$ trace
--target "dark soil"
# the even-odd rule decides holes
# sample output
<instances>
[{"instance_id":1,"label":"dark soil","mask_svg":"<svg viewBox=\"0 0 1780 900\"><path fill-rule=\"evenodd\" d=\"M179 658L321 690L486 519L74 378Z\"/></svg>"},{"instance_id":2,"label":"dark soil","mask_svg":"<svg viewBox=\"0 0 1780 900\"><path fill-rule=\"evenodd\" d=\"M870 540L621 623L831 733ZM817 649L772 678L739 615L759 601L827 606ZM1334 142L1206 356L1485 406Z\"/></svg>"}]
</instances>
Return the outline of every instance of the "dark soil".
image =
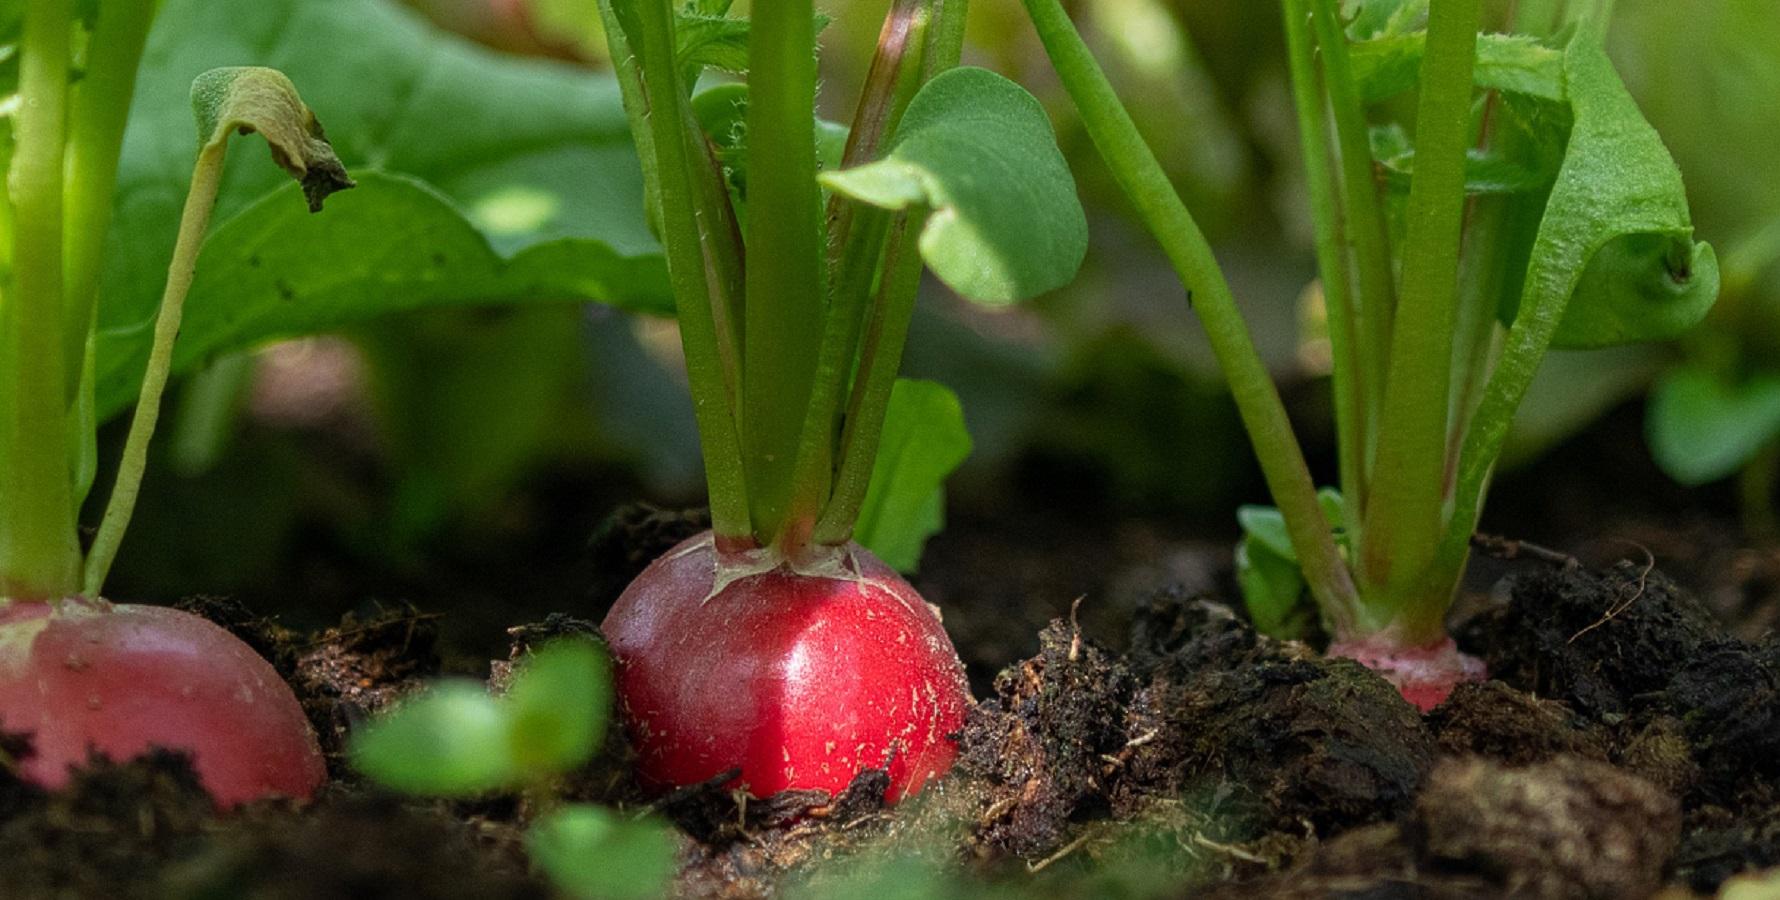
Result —
<instances>
[{"instance_id":1,"label":"dark soil","mask_svg":"<svg viewBox=\"0 0 1780 900\"><path fill-rule=\"evenodd\" d=\"M964 516L931 549L922 588L943 607L984 698L966 723L956 774L898 809L882 808L883 773L864 772L842 796L792 792L754 801L720 789L724 777L653 800L636 790L618 728L600 758L559 786L562 797L652 810L682 827L680 894L700 897L871 896L858 879L880 870L911 897L969 896L968 885L998 885L1018 895L1077 897L1646 897L1666 888L1709 894L1734 874L1780 865L1780 641L1744 641L1642 554L1599 570L1527 559L1490 563L1509 577L1467 603L1459 641L1488 662L1494 681L1465 686L1424 718L1367 669L1257 634L1220 599L1230 596L1216 545L1130 521L1061 549L1066 525L1027 517L1009 538ZM537 800L501 795L463 803L409 802L374 792L340 763L350 730L442 672L472 673L504 685L510 659L469 666L440 643L437 614L401 604L365 609L315 634L292 631L227 601L189 603L244 638L286 675L320 733L337 781L307 808L271 802L219 817L180 756L162 753L119 765L98 759L66 790L47 795L0 773L0 896L11 897L549 897L527 865L522 837ZM655 554L705 526L700 515L636 508L615 517L589 547L595 590L565 595L561 614L507 631L514 655L557 634L590 632L615 594ZM29 752L18 736L0 736L0 761Z\"/></svg>"}]
</instances>

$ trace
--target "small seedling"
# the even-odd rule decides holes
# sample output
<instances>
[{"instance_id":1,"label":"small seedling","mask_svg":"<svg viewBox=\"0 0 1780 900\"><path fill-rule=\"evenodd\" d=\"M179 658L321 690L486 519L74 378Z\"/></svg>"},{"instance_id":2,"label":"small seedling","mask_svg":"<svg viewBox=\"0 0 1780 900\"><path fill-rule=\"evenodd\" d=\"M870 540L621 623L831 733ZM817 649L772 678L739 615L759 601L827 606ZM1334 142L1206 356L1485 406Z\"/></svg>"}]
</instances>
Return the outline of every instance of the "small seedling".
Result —
<instances>
[{"instance_id":1,"label":"small seedling","mask_svg":"<svg viewBox=\"0 0 1780 900\"><path fill-rule=\"evenodd\" d=\"M326 777L316 740L289 686L250 647L204 619L173 609L104 602L100 592L137 497L184 301L219 188L228 138L236 132L264 135L278 164L301 182L313 211L330 191L353 186L290 81L274 70L243 68L208 71L192 85L200 147L156 326L150 363L104 518L89 550L82 551L76 517L95 471L94 327L101 256L111 211L119 153L138 63L156 3L96 3L81 16L72 0L32 0L18 16L0 16L1 93L13 97L0 124L0 157L8 171L6 202L0 205L0 726L30 733L33 753L21 765L25 777L55 787L94 750L123 759L157 745L189 751L205 785L221 805L230 805L272 794L307 797Z\"/></svg>"},{"instance_id":2,"label":"small seedling","mask_svg":"<svg viewBox=\"0 0 1780 900\"><path fill-rule=\"evenodd\" d=\"M757 797L788 788L842 790L863 768L887 768L893 800L949 768L969 697L960 663L933 609L899 576L853 540L864 518L878 533L931 530L940 514L933 488L950 464L921 459L955 452L905 440L883 457L885 435L923 436L934 428L924 409L956 419L956 404L940 388L896 381L922 263L961 295L1003 304L1065 284L1085 254L1085 220L1048 121L1036 100L1012 82L982 69L957 67L965 12L963 0L894 0L845 142L815 118L817 18L810 0L754 4L751 22L729 17L730 0L602 0L601 9L673 285L709 489L713 529L669 551L634 581L602 624L618 661L618 697L644 780L657 787L700 782L733 768ZM710 66L746 71L747 83L692 95L697 76ZM839 144L838 169L821 166L821 149Z\"/></svg>"},{"instance_id":3,"label":"small seedling","mask_svg":"<svg viewBox=\"0 0 1780 900\"><path fill-rule=\"evenodd\" d=\"M1331 345L1340 490L1319 496L1276 390L1249 337L1211 249L1057 0L1025 0L1026 9L1099 150L1187 286L1238 404L1277 508L1245 511L1240 580L1257 624L1283 629L1306 586L1333 641L1329 653L1358 659L1392 679L1409 701L1426 710L1445 698L1456 682L1481 677L1482 664L1460 653L1444 630L1489 480L1513 417L1547 348L1600 346L1673 337L1701 319L1717 295L1718 269L1711 247L1695 243L1679 171L1615 74L1603 46L1612 2L1565 3L1561 27L1553 27L1551 3L1523 3L1510 34L1481 33L1481 0L1284 0L1282 7ZM1414 89L1417 95L1407 126L1383 102Z\"/></svg>"},{"instance_id":4,"label":"small seedling","mask_svg":"<svg viewBox=\"0 0 1780 900\"><path fill-rule=\"evenodd\" d=\"M590 640L561 638L522 659L504 696L494 697L476 682L447 681L410 700L354 737L352 751L353 766L387 788L421 796L468 797L499 790L525 790L539 802L546 802L551 782L585 764L602 745L612 705L611 666L604 653ZM600 807L576 803L547 811L531 824L526 840L534 861L560 889L572 896L608 900L661 896L675 869L676 839L668 826L648 819L629 818Z\"/></svg>"}]
</instances>

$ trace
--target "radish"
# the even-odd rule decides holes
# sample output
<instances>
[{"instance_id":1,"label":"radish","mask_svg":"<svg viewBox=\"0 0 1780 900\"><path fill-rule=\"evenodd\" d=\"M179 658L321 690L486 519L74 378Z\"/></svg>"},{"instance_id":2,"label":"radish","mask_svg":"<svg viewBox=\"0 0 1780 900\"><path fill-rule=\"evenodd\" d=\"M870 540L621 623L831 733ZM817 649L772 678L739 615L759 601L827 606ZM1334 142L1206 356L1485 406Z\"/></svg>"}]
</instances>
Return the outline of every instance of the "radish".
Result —
<instances>
[{"instance_id":1,"label":"radish","mask_svg":"<svg viewBox=\"0 0 1780 900\"><path fill-rule=\"evenodd\" d=\"M294 695L271 665L233 635L201 617L170 608L77 599L59 603L15 602L0 609L0 730L29 733L34 751L20 766L23 778L52 789L67 783L71 768L85 764L93 751L121 761L157 746L187 752L206 788L224 808L272 795L307 799L326 778L325 766L314 734Z\"/></svg>"},{"instance_id":2,"label":"radish","mask_svg":"<svg viewBox=\"0 0 1780 900\"><path fill-rule=\"evenodd\" d=\"M625 591L602 624L618 665L617 698L646 783L657 790L702 782L732 770L756 797L796 788L839 792L865 769L887 769L889 802L914 793L950 767L970 697L958 657L932 608L872 550L906 568L942 517L941 482L970 449L956 398L940 386L896 378L923 264L962 296L1000 305L1058 287L1072 278L1086 250L1086 222L1049 122L1038 100L998 74L957 65L963 33L963 3L893 2L840 158L818 163L818 136L840 131L815 121L815 14L811 0L755 4L748 20L748 82L689 95L702 67L727 63L678 46L671 0L601 4L605 29L668 264L710 496L712 528L655 560Z\"/></svg>"},{"instance_id":3,"label":"radish","mask_svg":"<svg viewBox=\"0 0 1780 900\"><path fill-rule=\"evenodd\" d=\"M950 767L970 699L962 665L935 612L902 578L857 544L843 547L829 573L750 569L746 554L719 554L711 532L688 539L650 565L624 592L601 626L615 656L623 716L645 782L658 788L700 782L739 768L739 782L758 798L789 788L841 791L862 768L888 769L890 801L914 792Z\"/></svg>"},{"instance_id":4,"label":"radish","mask_svg":"<svg viewBox=\"0 0 1780 900\"><path fill-rule=\"evenodd\" d=\"M133 417L103 518L85 549L77 517L92 477L94 372L119 361L92 359L98 278L135 73L157 4L111 3L93 20L68 0L32 0L18 24L18 96L9 139L10 168L0 225L0 333L0 729L28 733L34 752L17 763L22 777L47 787L59 786L95 752L121 760L158 746L188 752L204 784L224 808L275 794L307 799L326 778L320 749L297 700L272 667L238 639L199 617L165 608L110 604L98 598L138 496L184 304L221 184L229 136L257 132L267 139L274 161L300 182L311 211L331 192L354 185L287 77L264 68L213 69L194 80L191 99L199 122L199 148Z\"/></svg>"}]
</instances>

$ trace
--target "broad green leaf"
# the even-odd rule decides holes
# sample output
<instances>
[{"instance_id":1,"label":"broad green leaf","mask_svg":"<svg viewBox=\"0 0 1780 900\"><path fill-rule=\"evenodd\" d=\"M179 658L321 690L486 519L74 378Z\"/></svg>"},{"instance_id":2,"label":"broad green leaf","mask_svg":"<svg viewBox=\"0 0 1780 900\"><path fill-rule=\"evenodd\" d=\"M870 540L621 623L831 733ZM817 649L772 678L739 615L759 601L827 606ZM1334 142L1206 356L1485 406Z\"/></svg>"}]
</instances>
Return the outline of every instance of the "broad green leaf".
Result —
<instances>
[{"instance_id":1,"label":"broad green leaf","mask_svg":"<svg viewBox=\"0 0 1780 900\"><path fill-rule=\"evenodd\" d=\"M1537 39L1524 35L1482 34L1478 38L1477 55L1473 77L1477 87L1521 94L1553 102L1565 100L1564 54L1541 44ZM1426 42L1425 31L1360 41L1351 47L1350 54L1357 88L1364 102L1378 102L1416 87Z\"/></svg>"},{"instance_id":2,"label":"broad green leaf","mask_svg":"<svg viewBox=\"0 0 1780 900\"><path fill-rule=\"evenodd\" d=\"M442 33L387 0L262 0L240 4L166 0L146 50L121 166L114 228L108 240L98 334L100 415L113 414L134 396L189 174L191 131L186 97L193 78L207 69L249 61L283 70L328 124L328 137L361 188L331 203L326 223L307 223L275 197L281 175L260 164L232 161L187 307L174 371L188 370L211 355L277 337L336 328L391 311L441 305L596 300L660 313L672 309L663 264L642 213L641 179L618 94L610 80L564 64L502 56Z\"/></svg>"},{"instance_id":3,"label":"broad green leaf","mask_svg":"<svg viewBox=\"0 0 1780 900\"><path fill-rule=\"evenodd\" d=\"M520 773L511 749L509 717L501 701L489 696L481 684L456 680L438 685L425 694L407 701L354 737L350 752L354 767L383 786L405 793L428 796L464 796L508 786Z\"/></svg>"},{"instance_id":4,"label":"broad green leaf","mask_svg":"<svg viewBox=\"0 0 1780 900\"><path fill-rule=\"evenodd\" d=\"M820 176L824 185L839 194L886 209L930 211L918 242L924 260L937 276L962 295L986 303L1005 304L1060 287L1073 277L1086 253L1087 229L1073 180L1040 103L1017 84L984 69L962 66L935 77L914 97L882 160Z\"/></svg>"},{"instance_id":5,"label":"broad green leaf","mask_svg":"<svg viewBox=\"0 0 1780 900\"><path fill-rule=\"evenodd\" d=\"M1563 310L1551 342L1554 347L1594 347L1674 337L1700 321L1716 299L1720 278L1712 246L1693 242L1693 228L1680 173L1659 137L1634 104L1598 43L1578 37L1566 53L1565 64L1575 124L1535 242L1521 302L1540 316Z\"/></svg>"},{"instance_id":6,"label":"broad green leaf","mask_svg":"<svg viewBox=\"0 0 1780 900\"><path fill-rule=\"evenodd\" d=\"M1765 375L1739 383L1729 382L1708 371L1690 367L1673 370L1658 380L1651 393L1646 422L1647 437L1654 459L1665 472L1682 484L1697 485L1715 481L1735 473L1766 445L1780 436L1780 376Z\"/></svg>"},{"instance_id":7,"label":"broad green leaf","mask_svg":"<svg viewBox=\"0 0 1780 900\"><path fill-rule=\"evenodd\" d=\"M597 241L572 240L541 241L506 259L433 188L405 176L360 172L358 189L334 197L324 217L309 216L295 184L268 195L212 231L199 264L173 360L174 372L192 370L220 350L251 345L269 339L333 330L388 313L494 302L539 302L599 296L624 307L656 309L660 261L650 257L623 257ZM104 328L99 337L97 400L101 416L113 414L133 400L147 350L152 320ZM348 265L316 265L316 248L335 250Z\"/></svg>"},{"instance_id":8,"label":"broad green leaf","mask_svg":"<svg viewBox=\"0 0 1780 900\"><path fill-rule=\"evenodd\" d=\"M539 819L527 833L527 846L533 860L557 888L569 896L586 900L638 900L667 896L676 867L677 837L670 825L651 819L631 819L604 808L580 804L563 807Z\"/></svg>"},{"instance_id":9,"label":"broad green leaf","mask_svg":"<svg viewBox=\"0 0 1780 900\"><path fill-rule=\"evenodd\" d=\"M871 481L855 530L855 538L893 568L907 572L916 568L925 540L943 527L943 484L946 477L969 456L972 446L960 403L950 389L933 382L899 378L893 388Z\"/></svg>"},{"instance_id":10,"label":"broad green leaf","mask_svg":"<svg viewBox=\"0 0 1780 900\"><path fill-rule=\"evenodd\" d=\"M610 663L605 653L589 639L561 639L544 646L527 657L505 697L509 707L511 752L520 770L532 776L567 772L590 759L602 741L613 704Z\"/></svg>"}]
</instances>

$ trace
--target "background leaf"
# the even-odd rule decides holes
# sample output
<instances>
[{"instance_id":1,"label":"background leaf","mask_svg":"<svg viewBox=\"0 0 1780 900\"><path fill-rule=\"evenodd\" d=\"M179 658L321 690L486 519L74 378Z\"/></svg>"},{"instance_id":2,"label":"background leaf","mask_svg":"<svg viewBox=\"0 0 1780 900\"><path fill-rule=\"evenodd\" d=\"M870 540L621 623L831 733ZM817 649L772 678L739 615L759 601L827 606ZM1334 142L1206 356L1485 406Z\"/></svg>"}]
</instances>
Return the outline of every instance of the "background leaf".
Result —
<instances>
[{"instance_id":1,"label":"background leaf","mask_svg":"<svg viewBox=\"0 0 1780 900\"><path fill-rule=\"evenodd\" d=\"M851 198L888 209L931 208L919 241L923 258L938 277L964 296L988 303L1008 303L1060 287L1076 274L1087 248L1086 222L1070 172L1056 144L1050 123L1038 101L1017 84L985 69L962 67L946 71L923 86L910 105L882 160L821 176L826 187Z\"/></svg>"},{"instance_id":2,"label":"background leaf","mask_svg":"<svg viewBox=\"0 0 1780 900\"><path fill-rule=\"evenodd\" d=\"M1473 78L1477 87L1515 93L1554 102L1565 100L1563 53L1545 46L1530 35L1479 34ZM1421 31L1361 41L1351 46L1351 59L1356 86L1364 102L1375 103L1412 89L1418 82L1420 65L1426 44L1426 31Z\"/></svg>"},{"instance_id":3,"label":"background leaf","mask_svg":"<svg viewBox=\"0 0 1780 900\"><path fill-rule=\"evenodd\" d=\"M1780 433L1780 375L1766 375L1739 383L1730 382L1700 368L1680 368L1667 373L1654 385L1647 416L1647 436L1654 458L1666 473L1683 484L1699 485L1732 475Z\"/></svg>"},{"instance_id":4,"label":"background leaf","mask_svg":"<svg viewBox=\"0 0 1780 900\"><path fill-rule=\"evenodd\" d=\"M609 80L563 64L503 56L443 35L386 0L258 0L250 5L168 0L149 39L120 170L115 226L108 240L98 335L100 413L116 413L135 393L194 152L186 96L193 78L209 68L247 63L277 67L288 74L327 126L330 140L362 187L330 204L326 223L306 223L273 197L280 174L256 161L232 160L188 304L174 371L186 370L210 355L281 336L331 329L393 310L455 304L598 300L660 313L672 309L658 246L643 224L641 179L616 88Z\"/></svg>"},{"instance_id":5,"label":"background leaf","mask_svg":"<svg viewBox=\"0 0 1780 900\"><path fill-rule=\"evenodd\" d=\"M972 444L958 399L948 388L933 382L899 378L893 388L872 478L855 530L855 538L885 562L900 571L912 571L918 563L924 541L943 527L943 483L947 476L970 455Z\"/></svg>"}]
</instances>

